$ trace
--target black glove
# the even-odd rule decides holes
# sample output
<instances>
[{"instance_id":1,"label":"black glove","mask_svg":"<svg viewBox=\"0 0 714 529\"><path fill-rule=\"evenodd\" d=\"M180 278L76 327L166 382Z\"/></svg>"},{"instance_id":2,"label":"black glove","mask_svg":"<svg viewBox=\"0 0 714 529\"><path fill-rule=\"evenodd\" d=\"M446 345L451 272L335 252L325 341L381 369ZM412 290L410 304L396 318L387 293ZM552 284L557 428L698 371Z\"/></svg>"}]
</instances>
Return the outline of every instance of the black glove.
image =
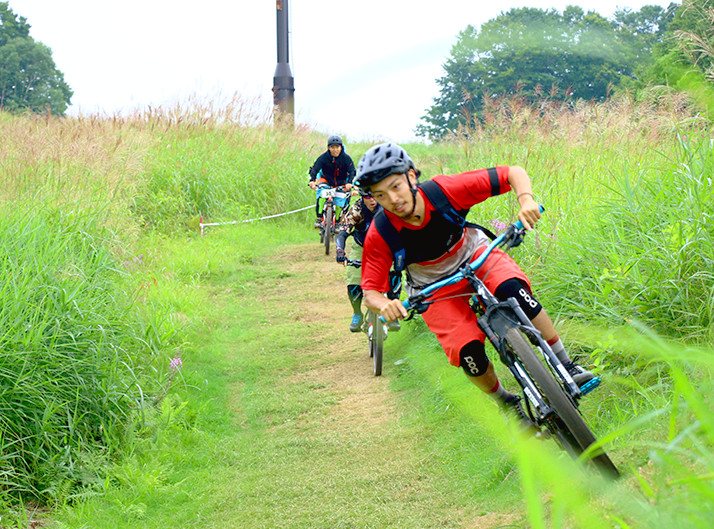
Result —
<instances>
[{"instance_id":1,"label":"black glove","mask_svg":"<svg viewBox=\"0 0 714 529\"><path fill-rule=\"evenodd\" d=\"M345 251L342 249L338 248L336 251L336 260L338 263L342 263L346 261Z\"/></svg>"}]
</instances>

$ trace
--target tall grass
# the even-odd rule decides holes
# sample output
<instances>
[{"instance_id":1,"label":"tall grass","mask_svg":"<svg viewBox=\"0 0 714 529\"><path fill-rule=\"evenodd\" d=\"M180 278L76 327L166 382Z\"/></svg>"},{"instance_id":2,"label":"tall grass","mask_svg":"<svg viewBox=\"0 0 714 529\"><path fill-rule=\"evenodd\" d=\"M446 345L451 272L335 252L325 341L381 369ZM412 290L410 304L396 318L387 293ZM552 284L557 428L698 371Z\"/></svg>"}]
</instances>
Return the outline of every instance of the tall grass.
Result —
<instances>
[{"instance_id":1,"label":"tall grass","mask_svg":"<svg viewBox=\"0 0 714 529\"><path fill-rule=\"evenodd\" d=\"M104 209L109 212L103 218L115 228L125 231L130 229L131 221L127 217L127 206L133 200L138 179L152 141L144 127L129 126L120 120L104 120L93 117L75 119L18 117L0 113L0 175L3 184L0 190L0 199L9 203L18 200L26 200L88 210Z\"/></svg>"},{"instance_id":2,"label":"tall grass","mask_svg":"<svg viewBox=\"0 0 714 529\"><path fill-rule=\"evenodd\" d=\"M0 259L2 263L0 319L0 461L2 489L1 501L22 495L46 500L65 497L88 485L100 457L117 453L124 439L124 430L140 404L139 391L151 392L154 385L147 376L145 356L156 354L157 348L141 337L130 294L124 292L125 282L109 249L114 245L111 234L97 226L98 219L85 212L47 210L35 204L21 202L2 206L0 222Z\"/></svg>"},{"instance_id":3,"label":"tall grass","mask_svg":"<svg viewBox=\"0 0 714 529\"><path fill-rule=\"evenodd\" d=\"M125 116L81 116L77 118L38 118L0 113L0 207L2 211L0 245L2 304L0 311L1 356L0 363L0 508L21 498L53 504L100 486L107 460L134 451L143 436L153 437L151 405L164 400L172 375L167 368L182 339L180 329L191 321L194 302L185 287L211 270L182 271L163 268L158 249L161 240L146 237L146 228L197 235L193 222L200 215L232 219L255 213L276 213L313 199L304 186L308 165L322 148L315 148L317 137L305 131L272 130L238 97L221 107L197 102Z\"/></svg>"},{"instance_id":4,"label":"tall grass","mask_svg":"<svg viewBox=\"0 0 714 529\"><path fill-rule=\"evenodd\" d=\"M710 204L714 196L710 182L714 164L714 146L710 137L699 135L676 139L678 150L667 156L663 167L656 170L645 168L626 170L604 186L610 195L594 204L598 224L583 224L572 214L557 227L559 242L542 271L550 277L548 295L553 297L558 310L567 315L619 323L637 319L665 334L690 340L708 340L714 338L712 323L714 308L714 229Z\"/></svg>"},{"instance_id":5,"label":"tall grass","mask_svg":"<svg viewBox=\"0 0 714 529\"><path fill-rule=\"evenodd\" d=\"M144 185L137 195L133 207L134 212L144 224L168 232L184 230L197 222L198 218L227 221L270 215L300 208L310 202L310 193L306 192L307 170L315 159L314 139L310 134L262 127L252 129L225 123L213 123L196 130L174 129L162 133L161 145L146 169Z\"/></svg>"},{"instance_id":6,"label":"tall grass","mask_svg":"<svg viewBox=\"0 0 714 529\"><path fill-rule=\"evenodd\" d=\"M129 122L132 127L137 123L151 131L152 153L146 160L139 180L139 186L131 204L131 211L139 225L166 232L176 232L196 228L200 217L206 220L231 221L275 214L299 208L315 198L306 189L307 171L314 160L324 149L324 138L299 126L294 129L269 126L270 116L260 115L251 104L237 96L221 104L196 99L170 108L160 108L133 117Z\"/></svg>"}]
</instances>

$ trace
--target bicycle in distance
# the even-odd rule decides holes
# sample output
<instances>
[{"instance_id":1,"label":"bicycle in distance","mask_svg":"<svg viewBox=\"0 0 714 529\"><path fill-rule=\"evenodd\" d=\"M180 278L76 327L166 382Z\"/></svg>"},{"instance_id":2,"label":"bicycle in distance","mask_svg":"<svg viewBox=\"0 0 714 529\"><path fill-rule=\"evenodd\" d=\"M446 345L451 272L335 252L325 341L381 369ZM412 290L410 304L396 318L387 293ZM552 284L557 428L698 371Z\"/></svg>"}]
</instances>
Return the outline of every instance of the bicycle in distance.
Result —
<instances>
[{"instance_id":1,"label":"bicycle in distance","mask_svg":"<svg viewBox=\"0 0 714 529\"><path fill-rule=\"evenodd\" d=\"M362 331L366 333L368 338L369 354L373 361L373 370L374 376L380 376L382 373L383 357L383 345L388 335L389 329L389 325L385 322L375 313L368 309L362 327ZM358 260L348 260L345 261L346 266L352 266L356 268L360 268L362 263Z\"/></svg>"},{"instance_id":2,"label":"bicycle in distance","mask_svg":"<svg viewBox=\"0 0 714 529\"><path fill-rule=\"evenodd\" d=\"M324 200L322 208L322 224L319 229L320 233L320 241L325 247L325 254L329 255L331 240L333 239L342 214L349 206L350 197L351 193L344 186L332 187L326 184L319 184L316 190L316 193L319 200Z\"/></svg>"},{"instance_id":3,"label":"bicycle in distance","mask_svg":"<svg viewBox=\"0 0 714 529\"><path fill-rule=\"evenodd\" d=\"M597 441L578 408L581 397L600 385L600 378L596 377L579 388L563 365L527 317L513 297L501 302L486 287L476 274L494 248L500 247L506 252L523 242L525 232L522 223L518 221L509 226L477 259L449 277L431 285L404 301L403 305L409 313L408 319L419 313L424 312L433 301L428 300L438 289L466 280L473 291L471 302L472 308L478 317L478 324L494 347L501 360L507 367L520 387L524 396L525 410L535 434L540 438L552 438L572 457L586 460L593 464L606 476L617 477L619 473L616 467Z\"/></svg>"}]
</instances>

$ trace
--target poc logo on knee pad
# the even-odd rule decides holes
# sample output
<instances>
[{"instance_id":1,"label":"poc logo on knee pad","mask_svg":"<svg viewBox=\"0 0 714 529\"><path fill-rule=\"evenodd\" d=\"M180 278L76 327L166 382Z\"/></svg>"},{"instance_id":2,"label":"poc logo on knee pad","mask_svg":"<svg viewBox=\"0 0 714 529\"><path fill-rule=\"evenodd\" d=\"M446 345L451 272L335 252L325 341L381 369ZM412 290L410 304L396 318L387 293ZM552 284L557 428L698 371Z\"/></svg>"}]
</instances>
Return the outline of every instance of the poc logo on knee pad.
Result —
<instances>
[{"instance_id":1,"label":"poc logo on knee pad","mask_svg":"<svg viewBox=\"0 0 714 529\"><path fill-rule=\"evenodd\" d=\"M530 307L534 309L538 307L538 302L532 298L528 292L523 288L521 288L518 292L519 294L522 298Z\"/></svg>"},{"instance_id":2,"label":"poc logo on knee pad","mask_svg":"<svg viewBox=\"0 0 714 529\"><path fill-rule=\"evenodd\" d=\"M479 368L476 363L472 356L465 356L463 359L466 363L468 367L468 371L474 376L476 376L480 374Z\"/></svg>"}]
</instances>

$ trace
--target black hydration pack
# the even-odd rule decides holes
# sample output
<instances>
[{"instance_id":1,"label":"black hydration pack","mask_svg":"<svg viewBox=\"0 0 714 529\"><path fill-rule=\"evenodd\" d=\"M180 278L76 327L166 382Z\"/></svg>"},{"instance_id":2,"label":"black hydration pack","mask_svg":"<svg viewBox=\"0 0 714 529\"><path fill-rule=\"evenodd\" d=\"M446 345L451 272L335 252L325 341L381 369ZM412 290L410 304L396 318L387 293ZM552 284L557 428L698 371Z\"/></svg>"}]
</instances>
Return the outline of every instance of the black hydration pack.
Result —
<instances>
[{"instance_id":1,"label":"black hydration pack","mask_svg":"<svg viewBox=\"0 0 714 529\"><path fill-rule=\"evenodd\" d=\"M429 180L418 185L436 210L445 220L459 228L462 234L464 227L476 228L482 231L492 240L497 238L491 231L480 225L465 220L468 210L457 211L449 201L441 188L436 182ZM393 255L395 271L403 271L406 266L406 254L405 245L399 232L392 224L382 209L374 217L373 222L379 234L388 245ZM490 176L493 181L496 170L493 168L488 170Z\"/></svg>"}]
</instances>

